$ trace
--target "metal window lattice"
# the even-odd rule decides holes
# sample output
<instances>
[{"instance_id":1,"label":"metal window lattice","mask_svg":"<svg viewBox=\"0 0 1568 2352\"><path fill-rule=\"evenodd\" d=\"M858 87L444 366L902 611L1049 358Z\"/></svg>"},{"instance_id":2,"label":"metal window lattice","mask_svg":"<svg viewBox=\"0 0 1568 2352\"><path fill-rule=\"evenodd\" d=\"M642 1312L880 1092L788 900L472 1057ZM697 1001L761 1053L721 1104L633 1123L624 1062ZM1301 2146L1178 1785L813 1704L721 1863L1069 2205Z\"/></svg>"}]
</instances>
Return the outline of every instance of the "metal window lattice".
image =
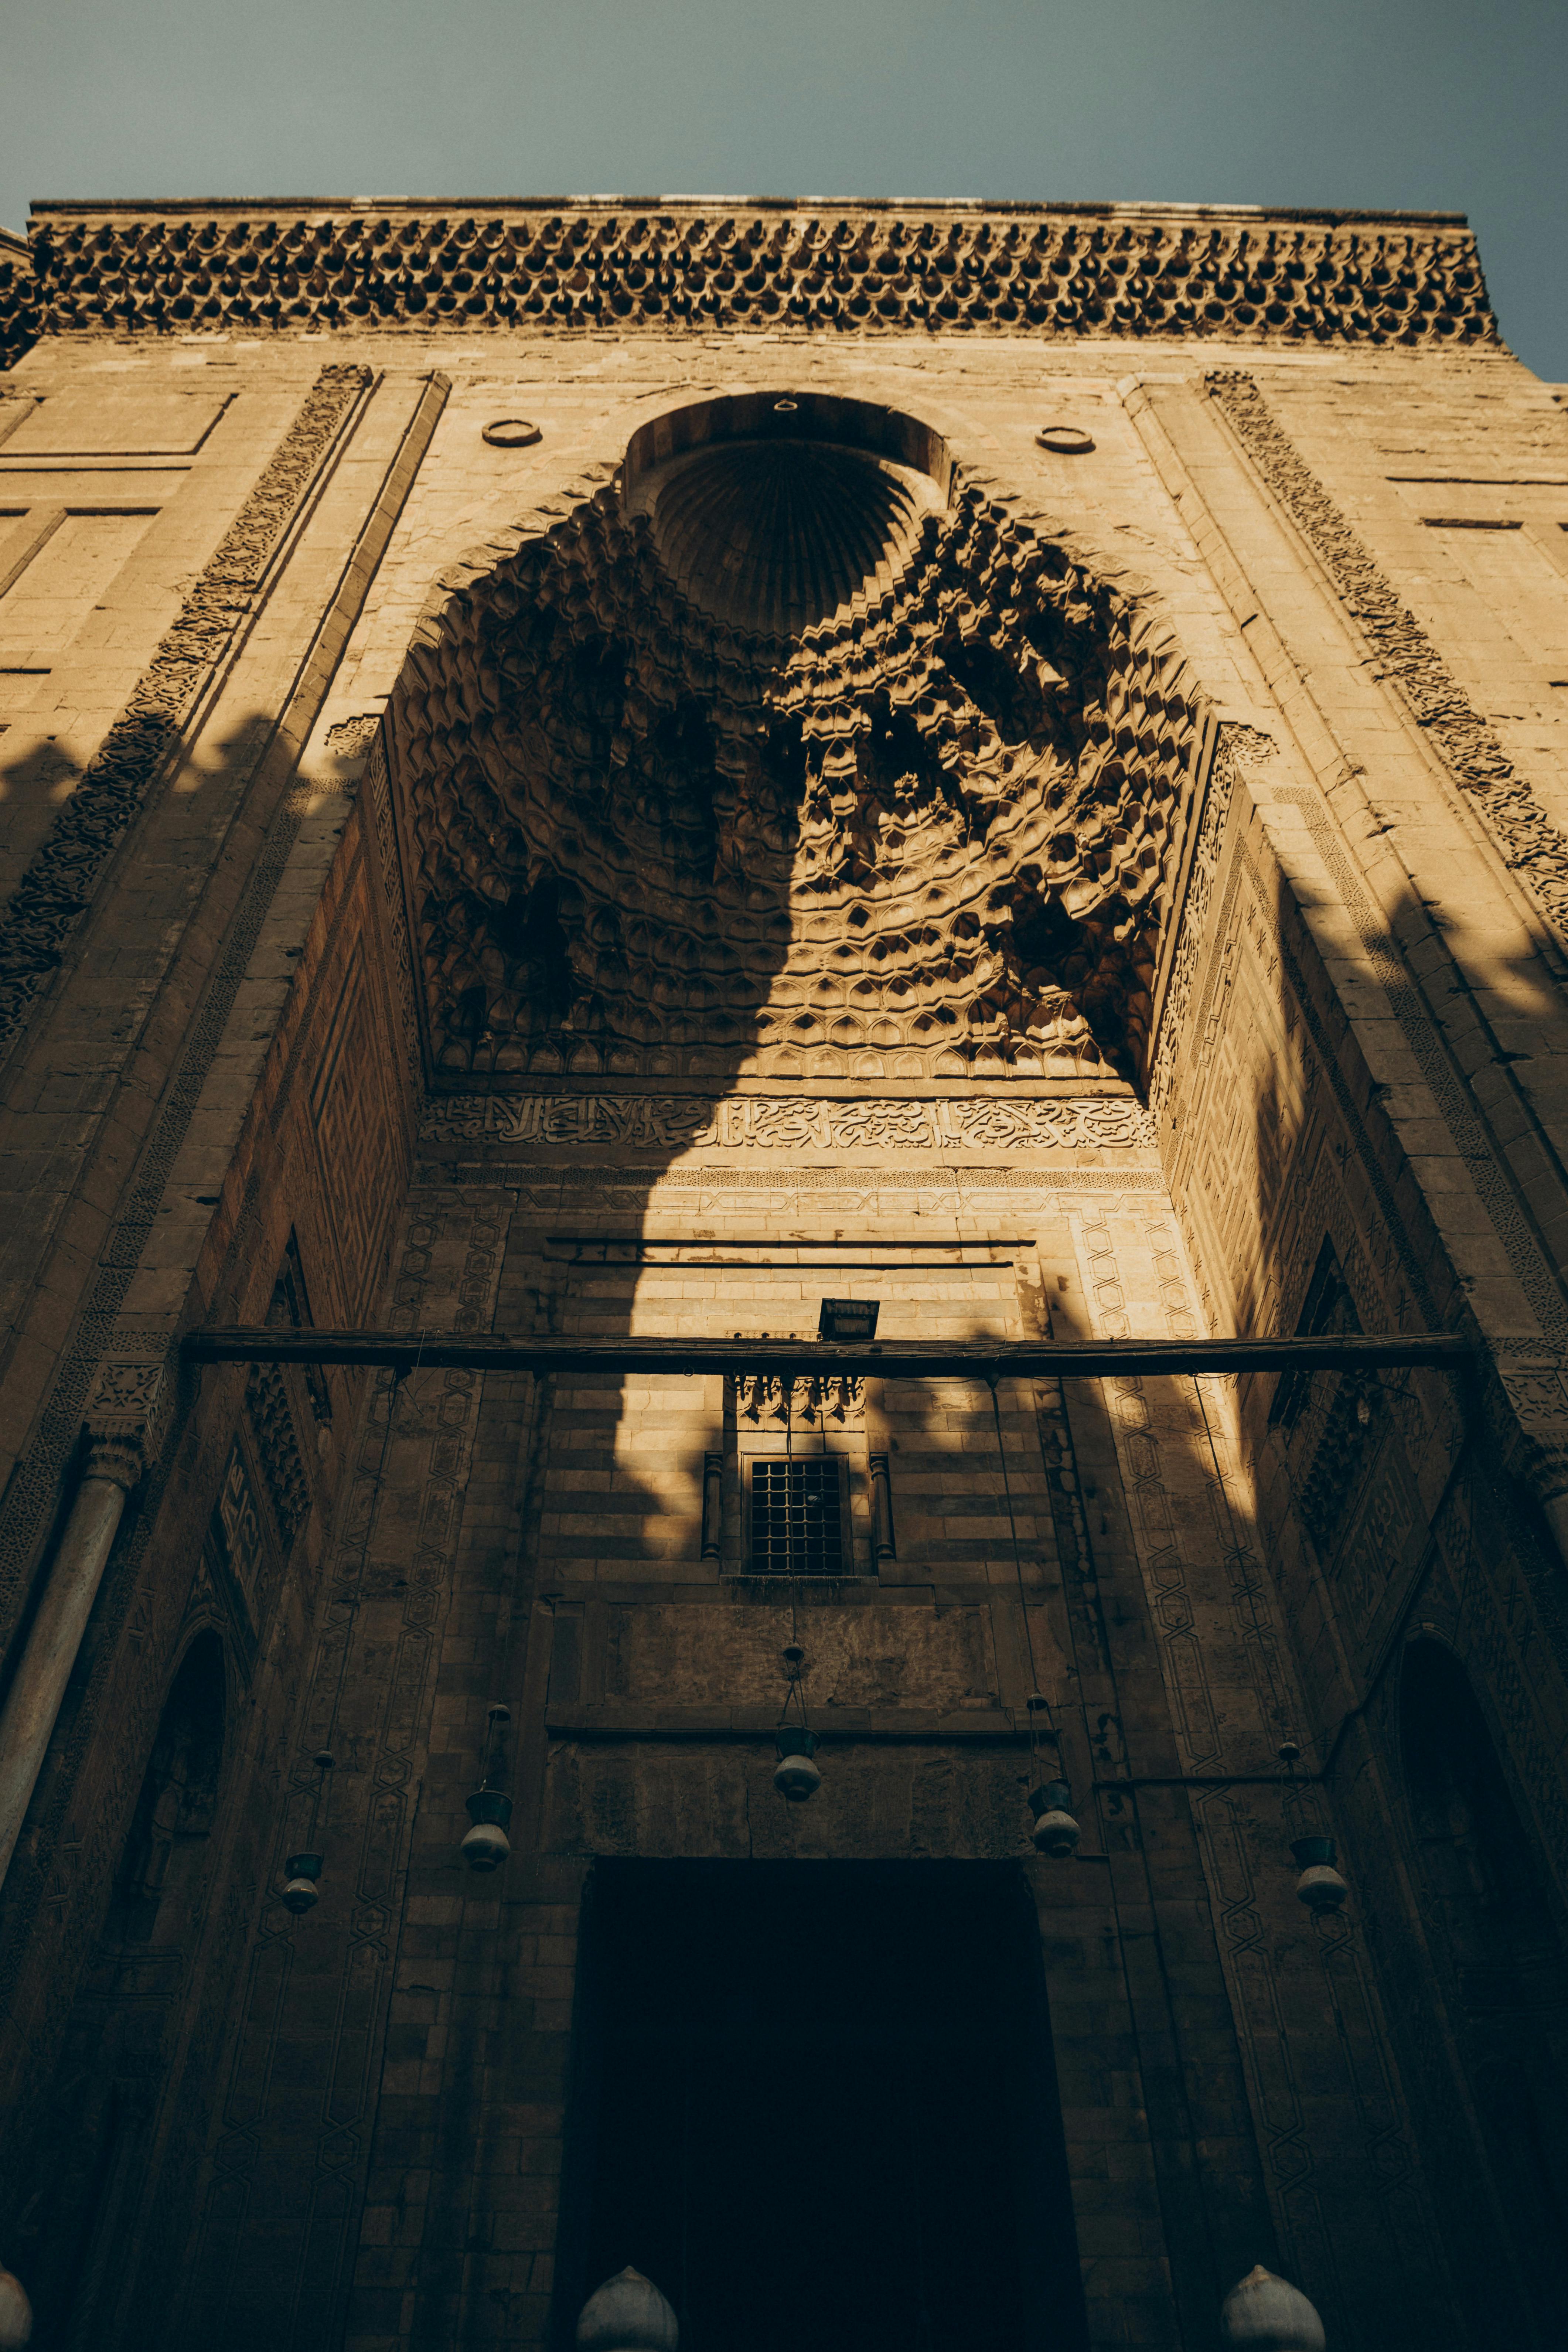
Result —
<instances>
[{"instance_id":1,"label":"metal window lattice","mask_svg":"<svg viewBox=\"0 0 1568 2352\"><path fill-rule=\"evenodd\" d=\"M833 1457L800 1460L758 1461L752 1466L752 1572L779 1575L837 1574L842 1572L842 1528L838 1464Z\"/></svg>"}]
</instances>

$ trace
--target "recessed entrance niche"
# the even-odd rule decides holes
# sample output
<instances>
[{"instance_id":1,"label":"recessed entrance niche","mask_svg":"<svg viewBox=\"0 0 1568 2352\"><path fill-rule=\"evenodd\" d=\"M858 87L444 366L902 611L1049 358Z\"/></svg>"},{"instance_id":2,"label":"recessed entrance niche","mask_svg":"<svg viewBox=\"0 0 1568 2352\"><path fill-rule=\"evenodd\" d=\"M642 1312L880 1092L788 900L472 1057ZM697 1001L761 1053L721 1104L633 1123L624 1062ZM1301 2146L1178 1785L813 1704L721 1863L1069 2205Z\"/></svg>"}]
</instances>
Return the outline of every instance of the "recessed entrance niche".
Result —
<instances>
[{"instance_id":1,"label":"recessed entrance niche","mask_svg":"<svg viewBox=\"0 0 1568 2352\"><path fill-rule=\"evenodd\" d=\"M1015 1865L921 1864L598 1864L588 1902L555 2337L564 2352L584 2294L629 2263L660 2285L680 2314L682 2352L915 2352L1008 2347L1080 2352L1087 2340L1035 1909Z\"/></svg>"}]
</instances>

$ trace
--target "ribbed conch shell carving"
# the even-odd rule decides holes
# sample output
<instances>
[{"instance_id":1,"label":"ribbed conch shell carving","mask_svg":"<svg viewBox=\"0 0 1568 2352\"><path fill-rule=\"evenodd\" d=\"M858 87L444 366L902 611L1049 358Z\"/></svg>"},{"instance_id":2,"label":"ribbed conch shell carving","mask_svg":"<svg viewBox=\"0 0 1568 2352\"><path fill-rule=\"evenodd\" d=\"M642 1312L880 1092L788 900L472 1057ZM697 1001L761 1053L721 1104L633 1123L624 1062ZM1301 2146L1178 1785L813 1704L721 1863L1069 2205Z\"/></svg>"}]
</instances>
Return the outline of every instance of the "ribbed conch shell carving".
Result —
<instances>
[{"instance_id":1,"label":"ribbed conch shell carving","mask_svg":"<svg viewBox=\"0 0 1568 2352\"><path fill-rule=\"evenodd\" d=\"M886 586L910 553L923 513L935 504L924 478L858 452L812 442L773 439L729 444L677 461L647 494L654 541L665 569L692 603L736 629L777 637L789 637L828 617L872 586Z\"/></svg>"}]
</instances>

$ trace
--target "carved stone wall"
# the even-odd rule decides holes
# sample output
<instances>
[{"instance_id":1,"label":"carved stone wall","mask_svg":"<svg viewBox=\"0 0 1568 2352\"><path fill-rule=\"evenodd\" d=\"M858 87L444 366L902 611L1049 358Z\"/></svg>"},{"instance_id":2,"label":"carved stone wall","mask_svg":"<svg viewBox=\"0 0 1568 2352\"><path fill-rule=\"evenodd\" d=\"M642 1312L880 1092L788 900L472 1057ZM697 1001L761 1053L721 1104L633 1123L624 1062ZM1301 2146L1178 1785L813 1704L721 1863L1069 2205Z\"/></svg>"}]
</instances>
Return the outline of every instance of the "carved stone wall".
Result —
<instances>
[{"instance_id":1,"label":"carved stone wall","mask_svg":"<svg viewBox=\"0 0 1568 2352\"><path fill-rule=\"evenodd\" d=\"M1568 841L1514 769L1495 731L1469 703L1447 664L1323 484L1315 478L1276 420L1257 381L1241 371L1224 371L1208 377L1208 389L1249 456L1325 566L1348 612L1368 642L1380 676L1388 677L1466 793L1470 794L1511 868L1520 875L1562 937L1568 938Z\"/></svg>"},{"instance_id":2,"label":"carved stone wall","mask_svg":"<svg viewBox=\"0 0 1568 2352\"><path fill-rule=\"evenodd\" d=\"M150 1467L110 1564L0 1911L4 2088L19 2122L0 2138L0 2242L67 2340L372 2352L570 2340L584 2182L581 1928L601 1866L803 1860L994 1871L1027 1891L1039 1932L1089 2351L1210 2345L1220 2294L1259 2259L1307 2289L1346 2352L1480 2352L1493 2321L1534 2352L1526 2160L1484 2110L1486 2056L1563 2030L1551 1971L1457 1961L1398 1740L1407 1644L1442 1643L1468 1675L1545 1907L1559 1899L1568 1640L1560 1562L1531 1496L1568 1476L1568 1337L1552 1152L1556 821L1391 556L1381 486L1338 456L1322 417L1367 441L1421 387L1561 429L1499 344L1463 224L1107 208L605 205L44 209L29 268L0 253L0 318L26 367L0 422L0 488L122 372L159 415L208 366L205 534L100 706L119 719L24 883L5 1108L23 1174L53 1183L101 1110L111 1144L62 1191L61 1234L89 1270L0 1339L0 1380L58 1338L65 1367L0 1508L7 1610L21 1621L82 1430L141 1443ZM1331 1261L1343 1321L1487 1335L1479 1404L1436 1375L1273 1382L776 1383L222 1370L182 1377L176 1343L191 1319L676 1337L813 1331L823 1296L877 1298L884 1339L1291 1330ZM187 1819L157 1727L192 1641L222 1643L231 1725L193 1929L165 1954L121 1934ZM79 1026L70 972L141 971L155 928L137 852L187 729L194 746L158 856L190 862L180 953L120 1078L121 1008ZM784 1457L840 1478L846 1538L809 1579L752 1573L747 1482ZM1061 1864L1028 1847L1031 1693L1047 1695L1082 1837ZM785 1644L802 1646L825 1789L795 1810L770 1786ZM337 1753L316 1910L284 1911L280 1864L310 1831L321 1745ZM1292 1835L1334 1832L1352 1900L1319 1923L1293 1898ZM490 1771L515 1801L505 1873L467 1873L465 1797ZM53 455L172 483L193 453L65 448ZM1403 827L1437 845L1443 889L1389 881ZM235 782L260 740L275 744L276 801ZM108 630L48 691L109 674ZM316 681L297 740L276 719L300 678ZM1423 466L1481 472L1458 434ZM1386 682L1364 737L1343 712Z\"/></svg>"},{"instance_id":3,"label":"carved stone wall","mask_svg":"<svg viewBox=\"0 0 1568 2352\"><path fill-rule=\"evenodd\" d=\"M1413 1633L1441 1628L1488 1698L1532 1836L1545 1902L1562 1906L1563 1789L1547 1744L1568 1703L1568 1643L1543 1528L1488 1458L1480 1434L1517 1363L1553 1345L1563 1314L1557 1284L1514 1200L1501 1159L1319 800L1264 762L1250 781L1319 847L1364 942L1406 1054L1448 1127L1535 1337L1498 1338L1493 1403L1414 1372L1361 1385L1318 1374L1283 1411L1273 1380L1245 1384L1234 1455L1226 1400L1205 1394L1196 1410L1207 1499L1232 1570L1231 1625L1247 1698L1212 1696L1225 1643L1194 1608L1184 1555L1192 1513L1151 1500L1159 1442L1148 1398L1120 1382L1115 1410L1178 1728L1194 1770L1266 1752L1283 1729L1325 1769L1322 1802L1365 1899L1317 1955L1366 2133L1356 2231L1380 2210L1410 2298L1429 2291L1409 2265L1428 2198L1451 2250L1452 2278L1429 2324L1485 2337L1503 2310L1522 2341L1537 2341L1521 2253L1506 2282L1468 2251L1479 2202L1500 2242L1510 2231L1517 2196L1478 2121L1478 2091L1455 2037L1431 2026L1447 1999L1422 1913L1424 1872L1402 1797L1396 1705L1403 1650ZM1198 856L1213 878L1190 898L1183 992L1161 1045L1160 1100L1176 1129L1167 1165L1199 1315L1214 1328L1298 1328L1315 1266L1331 1250L1352 1328L1384 1330L1468 1320L1466 1298L1349 1031L1304 914L1288 895L1240 769L1226 803L1212 803ZM1220 1790L1198 1801L1205 1855L1285 2242L1300 2271L1339 2262L1353 2231L1325 2220L1349 2162L1340 2143L1332 2186L1315 2178L1312 2132L1304 2126L1277 1940L1258 1969L1255 1831L1239 1833L1237 1796ZM1099 1254L1085 1219L1087 1263L1114 1286L1114 1252ZM1257 1750L1237 1743L1244 1710L1256 1721ZM1100 1297L1102 1318L1122 1304L1115 1286Z\"/></svg>"},{"instance_id":4,"label":"carved stone wall","mask_svg":"<svg viewBox=\"0 0 1568 2352\"><path fill-rule=\"evenodd\" d=\"M246 617L290 519L350 409L371 380L363 365L327 365L197 582L89 769L79 780L6 908L5 943L0 951L0 1049L14 1036L33 1001L60 962L67 942L89 905L113 851L178 742L181 729Z\"/></svg>"},{"instance_id":5,"label":"carved stone wall","mask_svg":"<svg viewBox=\"0 0 1568 2352\"><path fill-rule=\"evenodd\" d=\"M917 1152L1007 1150L1018 1146L1072 1150L1153 1147L1154 1134L1148 1115L1134 1098L1097 1096L1068 1100L953 1095L933 1100L732 1095L721 1098L586 1093L437 1097L422 1122L421 1139L426 1146L478 1145L495 1151L584 1149L742 1151L858 1150L869 1148Z\"/></svg>"}]
</instances>

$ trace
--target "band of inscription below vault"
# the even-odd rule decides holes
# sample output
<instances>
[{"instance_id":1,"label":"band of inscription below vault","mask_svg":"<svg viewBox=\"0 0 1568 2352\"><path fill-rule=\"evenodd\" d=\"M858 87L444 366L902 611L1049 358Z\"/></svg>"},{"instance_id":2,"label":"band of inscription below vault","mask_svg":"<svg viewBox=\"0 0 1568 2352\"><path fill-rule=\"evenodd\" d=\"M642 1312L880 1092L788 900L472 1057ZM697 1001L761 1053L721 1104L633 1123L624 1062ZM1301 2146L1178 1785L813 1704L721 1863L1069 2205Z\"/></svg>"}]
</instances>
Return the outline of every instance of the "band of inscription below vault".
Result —
<instances>
[{"instance_id":1,"label":"band of inscription below vault","mask_svg":"<svg viewBox=\"0 0 1568 2352\"><path fill-rule=\"evenodd\" d=\"M420 1137L426 1145L478 1144L491 1148L626 1148L798 1151L864 1149L937 1154L976 1150L1152 1149L1156 1141L1153 1118L1131 1097L870 1099L748 1096L720 1099L670 1096L563 1094L521 1097L476 1095L449 1097L430 1107Z\"/></svg>"}]
</instances>

